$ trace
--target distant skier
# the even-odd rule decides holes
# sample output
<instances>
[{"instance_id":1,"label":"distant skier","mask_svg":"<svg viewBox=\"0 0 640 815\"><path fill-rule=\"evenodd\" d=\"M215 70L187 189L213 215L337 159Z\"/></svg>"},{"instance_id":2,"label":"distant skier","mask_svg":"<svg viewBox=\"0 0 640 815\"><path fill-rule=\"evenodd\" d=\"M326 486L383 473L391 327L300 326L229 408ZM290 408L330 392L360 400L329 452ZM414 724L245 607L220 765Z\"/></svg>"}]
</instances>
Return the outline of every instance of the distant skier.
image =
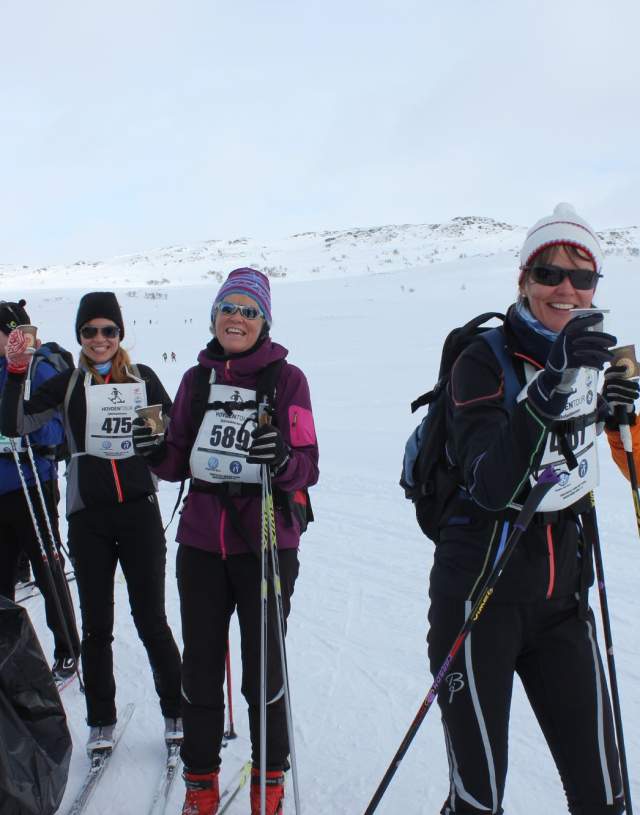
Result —
<instances>
[{"instance_id":1,"label":"distant skier","mask_svg":"<svg viewBox=\"0 0 640 815\"><path fill-rule=\"evenodd\" d=\"M171 354L171 360L172 362L176 362L176 356L175 352L172 351Z\"/></svg>"},{"instance_id":2,"label":"distant skier","mask_svg":"<svg viewBox=\"0 0 640 815\"><path fill-rule=\"evenodd\" d=\"M252 815L260 815L259 759L260 755L260 563L257 555L260 539L260 463L268 464L273 475L282 599L286 617L298 571L298 547L301 528L306 527L307 488L318 479L318 452L308 386L302 370L284 362L287 350L270 339L271 307L268 278L254 269L233 270L215 298L211 314L214 338L198 356L198 365L188 370L180 383L166 439L148 456L152 469L160 478L175 482L191 476L190 492L178 528L177 571L184 641L183 704L185 735L182 751L187 789L183 815L214 815L219 805L218 780L224 724L224 676L230 616L236 608L240 627L243 670L242 691L248 703L253 765L250 797ZM281 813L285 767L289 752L274 598L270 587L267 661L266 815ZM256 388L275 362L279 364L273 423L250 432L256 421ZM242 391L245 401L221 417L220 410L206 410L207 401L230 385ZM209 397L209 380L212 370L218 377ZM194 404L203 404L202 414L194 419ZM219 473L212 471L212 460L221 460ZM211 447L221 450L218 457L212 455ZM226 451L235 442L233 457ZM252 398L254 407L242 408Z\"/></svg>"},{"instance_id":3,"label":"distant skier","mask_svg":"<svg viewBox=\"0 0 640 815\"><path fill-rule=\"evenodd\" d=\"M74 327L81 349L78 369L59 374L31 393L30 401L22 402L22 384L29 361L24 334L18 328L11 332L6 350L11 375L7 380L0 410L0 430L11 438L35 431L57 410L64 411L64 424L72 431L67 441L71 455L67 483L68 545L73 558L82 614L82 653L89 732L88 751L112 746L116 717L112 646L114 574L118 560L125 576L133 620L147 652L165 723L165 739L181 739L180 688L180 656L166 619L164 600L165 570L165 539L153 479L145 461L133 453L131 424L141 385L148 403L161 404L168 415L172 404L156 374L146 365L133 366L120 342L125 330L119 303L112 292L92 292L81 298Z\"/></svg>"},{"instance_id":4,"label":"distant skier","mask_svg":"<svg viewBox=\"0 0 640 815\"><path fill-rule=\"evenodd\" d=\"M506 778L509 719L514 674L518 674L557 765L572 814L617 815L624 810L620 769L605 673L596 640L596 623L588 602L588 588L592 581L593 520L589 496L597 482L596 422L603 420L617 398L619 377L607 375L602 397L595 394L598 373L611 358L616 338L599 330L602 314L574 316L571 309L592 307L604 255L595 231L568 205L558 205L553 214L538 221L529 231L520 254L519 297L508 311L504 326L504 352L513 370L508 372L488 342L474 341L453 365L449 389L448 455L455 460L459 485L447 507L431 573L428 648L432 674L438 673L478 593L509 535L517 510L530 490L530 475L550 462L571 481L563 480L547 495L510 560L439 697L450 769L450 788L442 812L500 813ZM517 377L521 390L517 401L506 402L507 379ZM573 438L580 439L579 464L569 464ZM564 424L574 424L582 430L570 431L558 442Z\"/></svg>"},{"instance_id":5,"label":"distant skier","mask_svg":"<svg viewBox=\"0 0 640 815\"><path fill-rule=\"evenodd\" d=\"M162 357L164 362L166 363L168 359L168 356L166 352L163 352Z\"/></svg>"}]
</instances>

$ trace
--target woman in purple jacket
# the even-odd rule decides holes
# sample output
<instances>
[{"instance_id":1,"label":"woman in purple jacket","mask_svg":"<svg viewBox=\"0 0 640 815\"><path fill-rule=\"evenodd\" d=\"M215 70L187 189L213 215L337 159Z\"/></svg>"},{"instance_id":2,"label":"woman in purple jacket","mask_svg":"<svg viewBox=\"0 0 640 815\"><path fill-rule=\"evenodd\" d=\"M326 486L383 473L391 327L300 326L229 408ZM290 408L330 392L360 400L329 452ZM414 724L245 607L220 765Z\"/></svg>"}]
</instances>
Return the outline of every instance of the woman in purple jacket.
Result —
<instances>
[{"instance_id":1,"label":"woman in purple jacket","mask_svg":"<svg viewBox=\"0 0 640 815\"><path fill-rule=\"evenodd\" d=\"M211 315L214 338L198 356L198 365L186 371L178 391L166 436L153 436L149 427L136 427L133 443L159 477L169 481L192 479L178 528L177 572L184 644L183 670L184 772L187 789L183 815L215 815L219 805L218 778L224 723L224 679L229 620L236 609L240 626L243 673L242 692L248 703L254 769L251 787L251 813L259 813L259 712L260 616L261 464L269 464L274 491L279 562L285 615L289 614L291 597L298 572L297 549L308 511L306 489L318 479L318 452L308 385L303 372L285 361L287 350L270 339L271 313L269 280L262 272L246 268L232 271L215 298ZM289 752L277 635L275 600L270 590L267 678L267 815L282 813L284 770ZM271 399L272 424L257 427L257 405L265 394Z\"/></svg>"}]
</instances>

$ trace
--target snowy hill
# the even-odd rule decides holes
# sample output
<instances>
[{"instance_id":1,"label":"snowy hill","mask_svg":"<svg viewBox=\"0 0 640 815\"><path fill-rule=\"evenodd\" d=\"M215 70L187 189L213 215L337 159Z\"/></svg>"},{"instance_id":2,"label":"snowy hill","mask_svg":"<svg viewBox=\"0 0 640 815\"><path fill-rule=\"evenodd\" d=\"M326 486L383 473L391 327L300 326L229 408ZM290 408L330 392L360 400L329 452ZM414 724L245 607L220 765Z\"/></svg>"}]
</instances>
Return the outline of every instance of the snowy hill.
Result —
<instances>
[{"instance_id":1,"label":"snowy hill","mask_svg":"<svg viewBox=\"0 0 640 815\"><path fill-rule=\"evenodd\" d=\"M431 684L426 658L427 590L433 547L420 533L398 483L404 441L417 420L409 411L410 400L433 384L443 337L452 327L485 310L503 309L513 300L517 277L517 254L525 229L471 217L436 226L406 226L300 235L269 243L216 241L189 248L171 248L97 264L37 270L3 268L4 298L27 294L29 312L44 339L56 339L76 352L73 324L81 289L120 287L127 328L125 342L135 359L155 367L170 395L209 337L209 312L220 274L245 262L273 268L273 337L290 348L290 360L304 369L310 382L320 446L320 483L311 491L316 520L302 540L300 575L293 598L288 643L303 812L307 815L358 815L362 813ZM601 484L597 496L631 782L636 799L640 800L640 627L637 623L640 547L629 487L612 463L605 444L601 443ZM103 784L92 801L88 815L130 815L147 811L163 753L161 720L146 659L129 614L126 587L119 571L116 584L115 668L119 709L133 699L137 711ZM560 781L519 682L515 682L505 811L512 815L567 812ZM377 811L382 815L433 815L440 810L449 782L439 712L433 707ZM609 257L598 294L601 305L610 309L606 326L626 344L638 339L637 316L628 304L640 301L640 275L636 274L640 233L636 227L602 233ZM67 793L60 813L65 813L86 769L84 700L73 685L63 693L75 747ZM240 690L239 642L235 626L231 632L236 728L241 737L224 750L222 781L247 757L248 718ZM168 533L167 611L176 638L181 636L175 573L175 520ZM48 658L52 647L40 600L30 600L28 606ZM162 482L159 497L166 522L176 500L177 486ZM246 789L230 807L229 815L247 815ZM179 813L183 789L177 782L171 812ZM176 351L177 364L162 362L162 351ZM590 599L599 617L595 591ZM284 811L294 813L290 798Z\"/></svg>"},{"instance_id":2,"label":"snowy hill","mask_svg":"<svg viewBox=\"0 0 640 815\"><path fill-rule=\"evenodd\" d=\"M217 283L231 268L248 265L261 270L274 279L308 279L349 276L394 271L450 261L483 257L517 255L526 232L525 228L481 217L456 217L443 224L386 226L326 232L306 232L282 239L262 242L247 238L207 241L191 246L176 246L99 261L78 260L74 265L38 267L0 265L0 281L5 285L19 285L24 289L78 287L99 275L103 286L115 287L138 286L161 287L199 285L206 281ZM600 235L608 255L631 258L640 257L640 227L604 230Z\"/></svg>"}]
</instances>

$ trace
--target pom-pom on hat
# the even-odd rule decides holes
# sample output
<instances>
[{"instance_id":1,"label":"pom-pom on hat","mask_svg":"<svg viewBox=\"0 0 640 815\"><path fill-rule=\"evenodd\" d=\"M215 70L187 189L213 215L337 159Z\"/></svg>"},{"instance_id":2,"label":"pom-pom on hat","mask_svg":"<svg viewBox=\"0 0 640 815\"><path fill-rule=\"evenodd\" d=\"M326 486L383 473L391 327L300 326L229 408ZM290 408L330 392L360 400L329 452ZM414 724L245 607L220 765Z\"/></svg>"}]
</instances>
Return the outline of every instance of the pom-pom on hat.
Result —
<instances>
[{"instance_id":1,"label":"pom-pom on hat","mask_svg":"<svg viewBox=\"0 0 640 815\"><path fill-rule=\"evenodd\" d=\"M120 339L124 338L125 330L121 310L115 294L112 292L91 292L83 296L79 304L75 325L77 341L80 343L80 330L86 323L95 318L99 318L108 319L114 322L120 329Z\"/></svg>"},{"instance_id":2,"label":"pom-pom on hat","mask_svg":"<svg viewBox=\"0 0 640 815\"><path fill-rule=\"evenodd\" d=\"M24 307L26 303L25 299L21 299L17 302L0 301L0 331L7 335L18 326L30 324L30 319Z\"/></svg>"},{"instance_id":3,"label":"pom-pom on hat","mask_svg":"<svg viewBox=\"0 0 640 815\"><path fill-rule=\"evenodd\" d=\"M216 306L229 295L234 294L246 295L254 300L260 309L267 324L270 328L272 322L270 286L268 277L260 271L250 268L239 268L232 271L219 290L214 301L211 313L211 321L214 322Z\"/></svg>"},{"instance_id":4,"label":"pom-pom on hat","mask_svg":"<svg viewBox=\"0 0 640 815\"><path fill-rule=\"evenodd\" d=\"M582 218L578 215L572 205L567 203L559 203L551 216L544 217L534 224L528 232L520 254L520 261L521 269L529 266L533 258L542 250L552 245L567 244L577 247L587 252L593 258L597 273L601 271L603 259L603 252L595 232L591 226Z\"/></svg>"}]
</instances>

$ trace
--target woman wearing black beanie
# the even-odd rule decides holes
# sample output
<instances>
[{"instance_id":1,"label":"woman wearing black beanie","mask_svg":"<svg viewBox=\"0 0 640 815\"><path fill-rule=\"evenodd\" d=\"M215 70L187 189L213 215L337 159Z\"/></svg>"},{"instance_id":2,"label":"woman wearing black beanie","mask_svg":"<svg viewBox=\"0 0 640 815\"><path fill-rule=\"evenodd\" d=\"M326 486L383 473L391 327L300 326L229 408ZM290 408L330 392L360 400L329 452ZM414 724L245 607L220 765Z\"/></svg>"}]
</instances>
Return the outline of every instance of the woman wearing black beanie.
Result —
<instances>
[{"instance_id":1,"label":"woman wearing black beanie","mask_svg":"<svg viewBox=\"0 0 640 815\"><path fill-rule=\"evenodd\" d=\"M62 413L70 456L66 494L70 552L73 557L81 606L83 634L81 652L86 692L87 718L90 730L87 751L112 745L116 714L112 651L114 576L119 561L126 580L132 615L147 652L165 723L165 739L181 739L180 698L180 655L166 620L164 591L166 546L156 493L156 482L143 459L133 454L131 424L137 407L159 403L168 416L172 403L155 373L149 367L133 365L120 342L126 332L119 304L113 292L90 292L81 299L76 318L76 335L81 346L78 368L56 375L23 402L23 380L29 359L24 335L18 328L12 331L7 342L8 377L2 402L0 425L10 437L32 432L46 422L57 409Z\"/></svg>"}]
</instances>

